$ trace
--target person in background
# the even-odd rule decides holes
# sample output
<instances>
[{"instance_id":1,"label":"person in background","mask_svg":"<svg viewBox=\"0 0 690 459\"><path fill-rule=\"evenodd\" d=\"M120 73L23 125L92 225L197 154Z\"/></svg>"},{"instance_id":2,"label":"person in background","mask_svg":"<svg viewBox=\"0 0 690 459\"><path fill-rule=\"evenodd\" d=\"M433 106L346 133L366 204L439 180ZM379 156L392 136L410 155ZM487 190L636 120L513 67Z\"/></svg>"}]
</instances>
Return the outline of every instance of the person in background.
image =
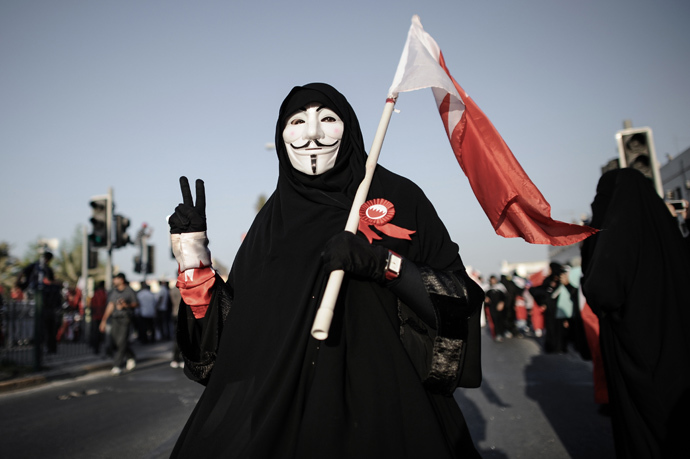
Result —
<instances>
[{"instance_id":1,"label":"person in background","mask_svg":"<svg viewBox=\"0 0 690 459\"><path fill-rule=\"evenodd\" d=\"M577 287L572 284L570 278L570 266L564 266L563 271L559 277L559 284L553 294L555 298L555 317L551 319L554 323L551 325L554 335L553 345L557 353L566 353L568 349L568 343L574 340L574 325L579 317L579 304L578 291Z\"/></svg>"},{"instance_id":2,"label":"person in background","mask_svg":"<svg viewBox=\"0 0 690 459\"><path fill-rule=\"evenodd\" d=\"M42 301L41 319L42 323L41 334L38 338L39 342L45 343L48 354L55 354L57 350L57 335L63 299L61 289L61 282L56 280L53 269L50 265L53 259L53 254L48 251L44 251L36 262L30 264L23 269L17 279L16 286L34 296L41 295Z\"/></svg>"},{"instance_id":3,"label":"person in background","mask_svg":"<svg viewBox=\"0 0 690 459\"><path fill-rule=\"evenodd\" d=\"M156 330L155 325L157 297L151 292L149 283L143 282L142 281L141 288L137 293L137 300L139 304L138 313L139 311L138 324L138 334L139 342L143 344L148 344L156 341Z\"/></svg>"},{"instance_id":4,"label":"person in background","mask_svg":"<svg viewBox=\"0 0 690 459\"><path fill-rule=\"evenodd\" d=\"M166 341L170 340L171 335L170 326L171 308L168 281L163 279L159 282L160 290L157 295L156 312L156 328L158 331L162 340Z\"/></svg>"},{"instance_id":5,"label":"person in background","mask_svg":"<svg viewBox=\"0 0 690 459\"><path fill-rule=\"evenodd\" d=\"M112 374L117 375L121 374L124 368L128 371L134 370L136 363L135 356L130 346L129 341L129 335L133 312L138 306L137 298L135 293L127 283L126 277L123 273L119 273L113 279L113 287L108 296L108 301L104 315L100 323L99 330L105 333L107 321L111 319L111 330L110 334L113 345L115 349L114 360L114 365L111 371Z\"/></svg>"},{"instance_id":6,"label":"person in background","mask_svg":"<svg viewBox=\"0 0 690 459\"><path fill-rule=\"evenodd\" d=\"M568 319L567 340L566 345L570 344L583 360L592 361L592 356L585 331L585 327L582 313L586 302L581 290L581 282L582 274L581 263L579 258L571 261L568 266L568 283L575 291L571 291L571 302L573 303L572 312Z\"/></svg>"},{"instance_id":7,"label":"person in background","mask_svg":"<svg viewBox=\"0 0 690 459\"><path fill-rule=\"evenodd\" d=\"M43 285L49 285L55 282L54 271L50 265L54 255L48 251L44 251L36 262L30 264L21 270L15 285L24 291L36 292Z\"/></svg>"},{"instance_id":8,"label":"person in background","mask_svg":"<svg viewBox=\"0 0 690 459\"><path fill-rule=\"evenodd\" d=\"M506 331L506 289L504 285L499 282L497 276L491 275L489 279L489 284L485 299L485 305L487 305L489 314L487 318L492 336L496 342L502 342L505 336Z\"/></svg>"},{"instance_id":9,"label":"person in background","mask_svg":"<svg viewBox=\"0 0 690 459\"><path fill-rule=\"evenodd\" d=\"M81 290L75 285L68 285L65 289L65 306L61 312L62 317L61 324L56 337L58 342L63 340L72 341L78 340L81 330L80 326L83 315L82 294Z\"/></svg>"},{"instance_id":10,"label":"person in background","mask_svg":"<svg viewBox=\"0 0 690 459\"><path fill-rule=\"evenodd\" d=\"M508 274L502 274L499 281L505 288L505 309L504 307L505 322L504 326L505 328L504 337L510 338L518 334L518 329L516 323L517 319L516 314L516 302L522 290L516 283L517 277L516 273L510 273Z\"/></svg>"},{"instance_id":11,"label":"person in background","mask_svg":"<svg viewBox=\"0 0 690 459\"><path fill-rule=\"evenodd\" d=\"M650 180L634 169L625 168L607 172L601 176L592 205L591 226L601 230L584 241L582 248L582 290L588 304L599 319L601 349L607 383L616 453L619 458L686 457L687 453L688 414L690 410L690 341L687 329L690 319L690 290L687 285L690 274L690 253L677 222L655 190Z\"/></svg>"},{"instance_id":12,"label":"person in background","mask_svg":"<svg viewBox=\"0 0 690 459\"><path fill-rule=\"evenodd\" d=\"M90 343L94 353L96 355L100 354L100 348L104 341L105 335L100 329L100 323L103 318L107 304L107 295L105 287L105 281L99 281L97 284L90 302L91 317L90 338Z\"/></svg>"},{"instance_id":13,"label":"person in background","mask_svg":"<svg viewBox=\"0 0 690 459\"><path fill-rule=\"evenodd\" d=\"M544 315L544 352L549 353L566 353L566 329L568 325L566 315L572 313L572 295L577 295L577 290L569 285L568 275L561 263L551 262L549 268L549 272L542 284L531 288L530 293L534 299L536 307L540 308Z\"/></svg>"}]
</instances>

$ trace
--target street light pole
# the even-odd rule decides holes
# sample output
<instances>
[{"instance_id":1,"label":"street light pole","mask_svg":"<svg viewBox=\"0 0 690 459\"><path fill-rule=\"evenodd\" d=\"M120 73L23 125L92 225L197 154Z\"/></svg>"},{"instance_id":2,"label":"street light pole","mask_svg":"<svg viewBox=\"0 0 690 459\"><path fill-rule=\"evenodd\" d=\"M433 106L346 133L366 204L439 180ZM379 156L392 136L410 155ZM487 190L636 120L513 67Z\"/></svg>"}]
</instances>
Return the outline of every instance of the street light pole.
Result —
<instances>
[{"instance_id":1,"label":"street light pole","mask_svg":"<svg viewBox=\"0 0 690 459\"><path fill-rule=\"evenodd\" d=\"M112 267L112 231L113 209L113 191L112 187L108 187L108 194L107 215L106 219L107 223L107 260L105 270L105 283L107 291L111 291L112 285L113 270Z\"/></svg>"},{"instance_id":2,"label":"street light pole","mask_svg":"<svg viewBox=\"0 0 690 459\"><path fill-rule=\"evenodd\" d=\"M45 335L43 328L44 322L43 318L45 305L45 287L44 282L46 266L45 259L45 253L47 249L45 244L39 245L39 257L36 268L37 272L34 299L35 303L34 316L34 370L38 371L42 368L43 347Z\"/></svg>"}]
</instances>

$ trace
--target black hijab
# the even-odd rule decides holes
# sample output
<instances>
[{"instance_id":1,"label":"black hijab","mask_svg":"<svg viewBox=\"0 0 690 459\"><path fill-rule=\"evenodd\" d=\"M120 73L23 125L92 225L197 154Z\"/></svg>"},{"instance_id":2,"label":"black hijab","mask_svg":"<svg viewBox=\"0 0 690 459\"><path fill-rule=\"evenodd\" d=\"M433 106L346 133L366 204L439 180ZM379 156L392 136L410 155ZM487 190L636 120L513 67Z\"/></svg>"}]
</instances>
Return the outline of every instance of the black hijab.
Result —
<instances>
[{"instance_id":1,"label":"black hijab","mask_svg":"<svg viewBox=\"0 0 690 459\"><path fill-rule=\"evenodd\" d=\"M366 155L357 117L344 96L327 84L315 83L292 89L280 108L275 134L279 166L278 187L257 216L237 254L226 285L234 300L219 343L217 360L206 389L177 444L175 453L181 456L222 457L381 457L399 450L401 454L417 451L419 457L451 457L448 443L467 437L461 414L452 398L442 399L443 419L453 419L442 429L437 415L400 341L396 297L385 288L372 282L345 278L328 340L321 342L311 338L310 329L328 275L322 270L320 254L328 239L344 229L354 196L365 172ZM409 241L384 236L375 244L382 244L410 259L437 269L464 270L455 245L421 190L409 181L378 166L368 198L386 198L397 206L393 223L416 232ZM344 133L334 168L314 178L292 168L281 136L288 117L313 101L333 109L344 121Z\"/></svg>"},{"instance_id":2,"label":"black hijab","mask_svg":"<svg viewBox=\"0 0 690 459\"><path fill-rule=\"evenodd\" d=\"M279 189L281 183L289 184L299 194L310 200L330 199L345 203L352 200L359 184L363 178L366 155L362 136L357 117L345 97L330 86L322 83L313 83L300 87L295 87L288 95L281 106L276 128L275 143L279 161ZM345 127L341 143L333 169L316 176L309 176L293 168L288 157L282 134L289 117L296 112L303 109L311 102L316 102L333 110L339 115Z\"/></svg>"}]
</instances>

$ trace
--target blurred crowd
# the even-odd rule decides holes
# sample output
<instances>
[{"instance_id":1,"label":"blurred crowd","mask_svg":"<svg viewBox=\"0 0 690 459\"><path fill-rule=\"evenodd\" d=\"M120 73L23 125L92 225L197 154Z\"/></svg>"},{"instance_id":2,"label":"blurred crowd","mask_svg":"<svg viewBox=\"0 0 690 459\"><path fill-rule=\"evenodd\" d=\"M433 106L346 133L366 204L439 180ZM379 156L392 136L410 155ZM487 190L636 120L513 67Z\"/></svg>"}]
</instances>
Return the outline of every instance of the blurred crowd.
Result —
<instances>
[{"instance_id":1,"label":"blurred crowd","mask_svg":"<svg viewBox=\"0 0 690 459\"><path fill-rule=\"evenodd\" d=\"M36 262L31 263L22 269L9 295L13 304L30 306L32 316L38 311L39 328L30 327L20 336L15 332L14 343L6 343L6 333L10 324L5 323L0 329L0 342L9 345L28 344L37 338L45 347L47 354L56 354L58 343L87 343L94 354L106 357L113 357L115 346L111 337L112 323L115 319L105 320L104 327L100 327L113 294L117 289L116 284L110 291L106 291L105 281L99 281L94 287L92 295L84 299L80 286L57 279L51 266L53 254L45 250ZM127 341L148 344L168 340L172 347L177 347L174 339L179 298L179 292L174 282L164 279L148 282L128 282L122 273L114 277L123 280L126 288L131 290L137 305L128 312ZM173 367L182 366L182 359L176 354L173 358ZM39 330L39 337L34 336L35 330ZM10 314L5 314L6 322ZM17 314L11 314L16 320Z\"/></svg>"},{"instance_id":2,"label":"blurred crowd","mask_svg":"<svg viewBox=\"0 0 690 459\"><path fill-rule=\"evenodd\" d=\"M582 316L582 308L585 303L579 288L582 271L579 265L574 266L552 262L545 269L529 274L520 275L516 272L500 275L490 275L487 281L480 275L476 278L486 293L484 307L483 324L496 342L501 342L505 339L529 337L540 338L546 353L565 353L570 345L586 359L590 358L585 331L587 325Z\"/></svg>"}]
</instances>

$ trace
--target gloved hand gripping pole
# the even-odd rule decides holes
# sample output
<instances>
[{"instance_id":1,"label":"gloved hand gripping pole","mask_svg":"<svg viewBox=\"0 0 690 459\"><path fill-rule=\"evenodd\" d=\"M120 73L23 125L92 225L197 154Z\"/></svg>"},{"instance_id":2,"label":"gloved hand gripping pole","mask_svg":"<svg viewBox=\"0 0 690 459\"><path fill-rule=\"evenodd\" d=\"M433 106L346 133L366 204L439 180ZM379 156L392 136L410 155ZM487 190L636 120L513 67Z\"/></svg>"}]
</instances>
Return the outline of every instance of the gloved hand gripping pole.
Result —
<instances>
[{"instance_id":1,"label":"gloved hand gripping pole","mask_svg":"<svg viewBox=\"0 0 690 459\"><path fill-rule=\"evenodd\" d=\"M365 176L358 188L346 224L345 230L356 234L359 224L359 209L365 202L372 180L384 138L395 106L396 98L390 96L386 101L381 119L374 138L373 143L366 162ZM344 270L336 270L331 272L318 310L314 320L311 332L312 336L319 340L327 339L334 312L335 305L344 277Z\"/></svg>"}]
</instances>

